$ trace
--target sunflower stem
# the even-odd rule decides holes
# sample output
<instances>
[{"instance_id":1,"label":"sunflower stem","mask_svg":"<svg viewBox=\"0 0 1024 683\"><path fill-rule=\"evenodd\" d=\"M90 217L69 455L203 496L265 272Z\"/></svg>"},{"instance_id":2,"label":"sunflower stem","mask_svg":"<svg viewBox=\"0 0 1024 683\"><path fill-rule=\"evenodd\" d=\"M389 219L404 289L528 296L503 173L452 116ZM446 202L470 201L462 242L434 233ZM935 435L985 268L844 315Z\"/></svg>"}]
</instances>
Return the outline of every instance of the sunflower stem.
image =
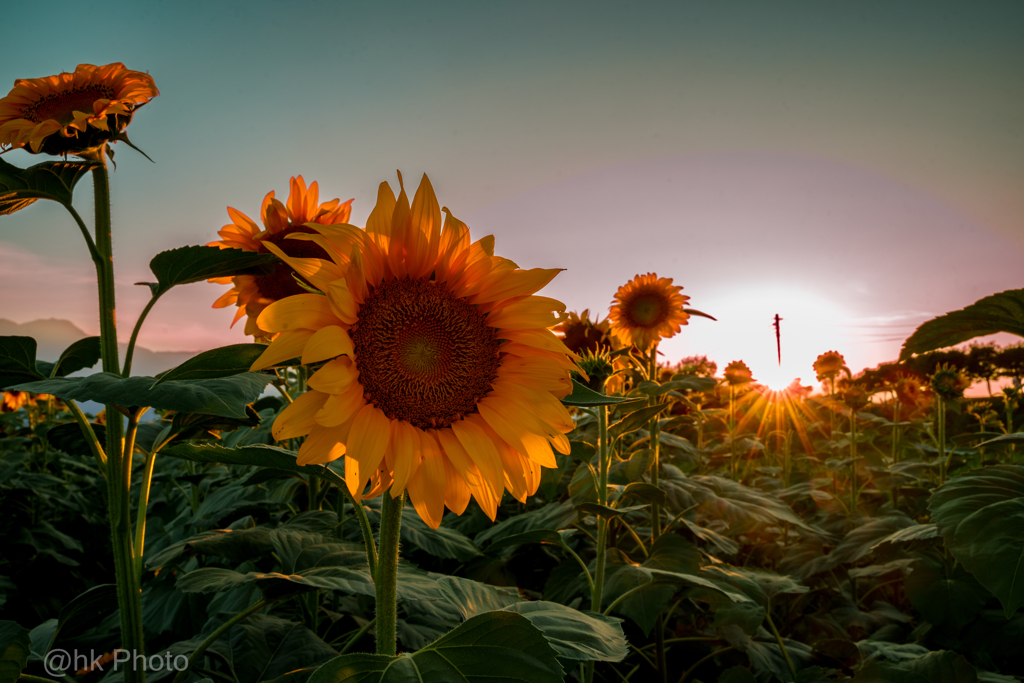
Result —
<instances>
[{"instance_id":1,"label":"sunflower stem","mask_svg":"<svg viewBox=\"0 0 1024 683\"><path fill-rule=\"evenodd\" d=\"M945 483L947 471L946 453L945 422L945 400L940 396L936 396L936 424L938 455L940 466L940 486Z\"/></svg>"},{"instance_id":2,"label":"sunflower stem","mask_svg":"<svg viewBox=\"0 0 1024 683\"><path fill-rule=\"evenodd\" d=\"M159 299L161 295L156 295L151 298L141 313L133 329L126 352L125 362L122 375L129 378L131 369L134 352L138 336L144 321L151 309Z\"/></svg>"},{"instance_id":3,"label":"sunflower stem","mask_svg":"<svg viewBox=\"0 0 1024 683\"><path fill-rule=\"evenodd\" d=\"M141 605L141 593L135 573L130 515L131 450L124 447L122 414L116 405L106 405L106 438L108 503L123 648L133 657L145 655ZM94 189L95 221L95 247L99 257L96 261L99 307L102 364L104 372L120 375L117 332L108 171L106 165L106 147L102 146L87 158L99 162L91 171ZM144 683L145 671L130 666L125 672L125 683ZM129 418L130 435L134 437L138 415Z\"/></svg>"},{"instance_id":4,"label":"sunflower stem","mask_svg":"<svg viewBox=\"0 0 1024 683\"><path fill-rule=\"evenodd\" d=\"M374 576L376 599L376 651L377 655L395 656L397 651L396 630L397 606L397 581L401 519L405 498L404 493L392 498L389 491L384 493L382 504L379 551L377 566Z\"/></svg>"},{"instance_id":5,"label":"sunflower stem","mask_svg":"<svg viewBox=\"0 0 1024 683\"><path fill-rule=\"evenodd\" d=\"M657 415L649 421L650 447L653 452L651 470L651 483L655 486L659 485L660 454L659 433L659 420ZM661 506L657 504L652 504L651 512L652 522L652 544L661 534ZM657 343L651 346L648 375L650 381L657 382ZM648 405L653 406L658 404L659 400L658 396L650 396Z\"/></svg>"}]
</instances>

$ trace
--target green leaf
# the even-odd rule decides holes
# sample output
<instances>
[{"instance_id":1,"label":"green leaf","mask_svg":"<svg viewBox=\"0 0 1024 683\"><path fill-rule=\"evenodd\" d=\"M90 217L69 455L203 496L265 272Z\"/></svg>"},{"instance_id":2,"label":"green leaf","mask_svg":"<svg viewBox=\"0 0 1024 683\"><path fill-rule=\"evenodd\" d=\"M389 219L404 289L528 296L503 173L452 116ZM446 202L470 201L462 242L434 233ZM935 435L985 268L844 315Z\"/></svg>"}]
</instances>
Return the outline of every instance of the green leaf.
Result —
<instances>
[{"instance_id":1,"label":"green leaf","mask_svg":"<svg viewBox=\"0 0 1024 683\"><path fill-rule=\"evenodd\" d=\"M49 377L64 377L79 370L93 367L100 359L102 355L100 337L86 337L71 344L62 354L49 373Z\"/></svg>"},{"instance_id":2,"label":"green leaf","mask_svg":"<svg viewBox=\"0 0 1024 683\"><path fill-rule=\"evenodd\" d=\"M966 658L956 652L939 650L919 657L898 662L870 662L861 669L853 679L851 683L977 683L978 679L976 671Z\"/></svg>"},{"instance_id":3,"label":"green leaf","mask_svg":"<svg viewBox=\"0 0 1024 683\"><path fill-rule=\"evenodd\" d=\"M507 611L493 611L473 617L433 643L414 653L392 658L379 655L344 655L326 663L311 676L308 683L437 683L452 681L467 683L561 683L564 675L555 651L541 632L525 616ZM495 675L499 669L502 675L500 679Z\"/></svg>"},{"instance_id":4,"label":"green leaf","mask_svg":"<svg viewBox=\"0 0 1024 683\"><path fill-rule=\"evenodd\" d=\"M732 625L736 625L749 635L753 636L757 634L766 614L766 608L754 603L721 603L715 611L714 624L717 629Z\"/></svg>"},{"instance_id":5,"label":"green leaf","mask_svg":"<svg viewBox=\"0 0 1024 683\"><path fill-rule=\"evenodd\" d=\"M560 400L564 405L582 407L588 407L604 405L613 405L625 402L627 399L616 397L607 396L594 391L573 379L572 382L573 390L570 395Z\"/></svg>"},{"instance_id":6,"label":"green leaf","mask_svg":"<svg viewBox=\"0 0 1024 683\"><path fill-rule=\"evenodd\" d=\"M54 640L58 634L69 635L74 635L93 627L105 617L114 613L117 608L117 593L115 584L101 584L85 591L74 598L61 608Z\"/></svg>"},{"instance_id":7,"label":"green leaf","mask_svg":"<svg viewBox=\"0 0 1024 683\"><path fill-rule=\"evenodd\" d=\"M266 349L267 345L247 343L248 344L237 344L216 348L199 354L161 375L154 384L154 387L168 381L181 380L202 380L228 377L246 373L255 361Z\"/></svg>"},{"instance_id":8,"label":"green leaf","mask_svg":"<svg viewBox=\"0 0 1024 683\"><path fill-rule=\"evenodd\" d=\"M628 653L628 645L620 624L622 620L590 612L585 613L558 603L546 601L521 601L506 607L506 610L521 614L542 632L559 656L566 659L582 661L621 661Z\"/></svg>"},{"instance_id":9,"label":"green leaf","mask_svg":"<svg viewBox=\"0 0 1024 683\"><path fill-rule=\"evenodd\" d=\"M77 423L66 423L52 426L46 434L46 438L50 445L70 455L86 457L92 457L92 450L86 441L81 429ZM97 438L101 444L105 444L105 426L98 424L90 424Z\"/></svg>"},{"instance_id":10,"label":"green leaf","mask_svg":"<svg viewBox=\"0 0 1024 683\"><path fill-rule=\"evenodd\" d=\"M150 407L175 411L247 419L246 405L256 400L270 380L271 376L261 373L249 373L218 379L168 381L154 388L155 378L142 376L126 378L110 373L103 372L84 377L51 379L15 385L11 389L52 394L60 398L81 401L91 400L103 404L114 404L126 407Z\"/></svg>"},{"instance_id":11,"label":"green leaf","mask_svg":"<svg viewBox=\"0 0 1024 683\"><path fill-rule=\"evenodd\" d=\"M925 540L935 538L939 536L939 532L938 527L934 524L917 524L899 530L880 540L871 546L870 550L873 551L885 544L892 543L908 543L914 541Z\"/></svg>"},{"instance_id":12,"label":"green leaf","mask_svg":"<svg viewBox=\"0 0 1024 683\"><path fill-rule=\"evenodd\" d=\"M44 199L56 201L66 206L71 206L74 186L88 171L97 166L97 162L81 161L53 161L45 162L23 169L19 168L0 159L0 215L11 214L26 207L38 199Z\"/></svg>"},{"instance_id":13,"label":"green leaf","mask_svg":"<svg viewBox=\"0 0 1024 683\"><path fill-rule=\"evenodd\" d=\"M722 672L718 679L717 683L757 683L757 680L748 668L740 666L734 666Z\"/></svg>"},{"instance_id":14,"label":"green leaf","mask_svg":"<svg viewBox=\"0 0 1024 683\"><path fill-rule=\"evenodd\" d=\"M998 465L974 471L950 480L932 495L929 502L932 517L944 539L946 546L956 559L986 588L998 597L1007 619L1024 604L1024 465Z\"/></svg>"},{"instance_id":15,"label":"green leaf","mask_svg":"<svg viewBox=\"0 0 1024 683\"><path fill-rule=\"evenodd\" d=\"M232 626L228 634L211 649L227 661L237 681L265 681L282 676L296 669L329 661L337 655L337 651L330 647L314 633L301 624L267 614L255 614Z\"/></svg>"},{"instance_id":16,"label":"green leaf","mask_svg":"<svg viewBox=\"0 0 1024 683\"><path fill-rule=\"evenodd\" d=\"M642 408L631 413L622 419L608 427L608 433L611 438L618 438L618 437L646 426L651 419L655 417L668 408L670 404L666 403Z\"/></svg>"},{"instance_id":17,"label":"green leaf","mask_svg":"<svg viewBox=\"0 0 1024 683\"><path fill-rule=\"evenodd\" d=\"M649 396L659 396L667 393L671 391L698 391L703 392L712 391L717 385L717 380L712 377L702 377L694 375L688 375L663 383L659 384L651 382L645 382L639 388L641 392Z\"/></svg>"},{"instance_id":18,"label":"green leaf","mask_svg":"<svg viewBox=\"0 0 1024 683\"><path fill-rule=\"evenodd\" d=\"M561 529L569 526L575 521L577 514L570 500L559 503L550 503L541 508L511 517L477 534L474 540L478 545L499 540L506 537L537 529Z\"/></svg>"},{"instance_id":19,"label":"green leaf","mask_svg":"<svg viewBox=\"0 0 1024 683\"><path fill-rule=\"evenodd\" d=\"M622 491L619 496L619 500L632 496L649 503L657 505L664 505L668 502L664 490L655 485L644 482L631 482Z\"/></svg>"},{"instance_id":20,"label":"green leaf","mask_svg":"<svg viewBox=\"0 0 1024 683\"><path fill-rule=\"evenodd\" d=\"M1024 289L1009 290L986 297L960 310L951 312L923 323L903 344L899 360L907 360L914 354L919 354L955 345L977 337L1004 332L1024 337Z\"/></svg>"},{"instance_id":21,"label":"green leaf","mask_svg":"<svg viewBox=\"0 0 1024 683\"><path fill-rule=\"evenodd\" d=\"M205 464L248 465L273 469L284 472L316 476L341 485L345 483L338 477L343 475L343 461L337 460L326 466L309 465L301 466L296 463L296 453L277 447L261 444L257 444L236 448L230 448L214 444L175 443L161 450L161 454Z\"/></svg>"},{"instance_id":22,"label":"green leaf","mask_svg":"<svg viewBox=\"0 0 1024 683\"><path fill-rule=\"evenodd\" d=\"M905 581L905 589L908 599L927 620L937 626L948 627L955 633L975 619L990 596L964 568L960 563L955 566L941 557L928 554L915 561Z\"/></svg>"},{"instance_id":23,"label":"green leaf","mask_svg":"<svg viewBox=\"0 0 1024 683\"><path fill-rule=\"evenodd\" d=\"M480 554L476 546L463 534L451 528L442 526L435 530L428 526L416 513L404 515L400 531L403 547L415 547L435 557L453 559L463 562L467 562Z\"/></svg>"},{"instance_id":24,"label":"green leaf","mask_svg":"<svg viewBox=\"0 0 1024 683\"><path fill-rule=\"evenodd\" d=\"M449 576L443 576L436 581L437 585L442 597L459 611L463 619L468 619L483 613L503 609L522 601L515 588L499 588L465 578Z\"/></svg>"},{"instance_id":25,"label":"green leaf","mask_svg":"<svg viewBox=\"0 0 1024 683\"><path fill-rule=\"evenodd\" d=\"M640 505L621 508L613 508L609 506L591 502L585 502L575 506L576 510L583 515L594 515L601 518L608 519L612 519L646 508L647 504Z\"/></svg>"},{"instance_id":26,"label":"green leaf","mask_svg":"<svg viewBox=\"0 0 1024 683\"><path fill-rule=\"evenodd\" d=\"M547 529L534 529L532 530L507 536L489 545L487 551L492 552L498 549L525 544L535 543L565 547L565 539L576 533L577 529L570 529L559 531Z\"/></svg>"},{"instance_id":27,"label":"green leaf","mask_svg":"<svg viewBox=\"0 0 1024 683\"><path fill-rule=\"evenodd\" d=\"M236 249L223 249L207 246L186 246L158 253L150 262L150 267L157 279L158 283L147 283L154 296L158 296L177 285L192 283L214 278L248 274L254 275L269 274L271 266L279 262L278 258L271 254L264 254Z\"/></svg>"},{"instance_id":28,"label":"green leaf","mask_svg":"<svg viewBox=\"0 0 1024 683\"><path fill-rule=\"evenodd\" d=\"M1024 432L1015 432L1013 433L1001 435L992 439L982 442L978 444L979 447L992 444L1003 443L1015 444L1018 443L1024 443Z\"/></svg>"},{"instance_id":29,"label":"green leaf","mask_svg":"<svg viewBox=\"0 0 1024 683\"><path fill-rule=\"evenodd\" d=\"M36 351L36 342L32 337L18 336L0 336L0 390L5 389L22 382L44 379L44 375L38 372L35 359Z\"/></svg>"},{"instance_id":30,"label":"green leaf","mask_svg":"<svg viewBox=\"0 0 1024 683\"><path fill-rule=\"evenodd\" d=\"M21 672L27 664L31 643L28 630L12 621L0 621L0 683L15 683L19 680Z\"/></svg>"}]
</instances>

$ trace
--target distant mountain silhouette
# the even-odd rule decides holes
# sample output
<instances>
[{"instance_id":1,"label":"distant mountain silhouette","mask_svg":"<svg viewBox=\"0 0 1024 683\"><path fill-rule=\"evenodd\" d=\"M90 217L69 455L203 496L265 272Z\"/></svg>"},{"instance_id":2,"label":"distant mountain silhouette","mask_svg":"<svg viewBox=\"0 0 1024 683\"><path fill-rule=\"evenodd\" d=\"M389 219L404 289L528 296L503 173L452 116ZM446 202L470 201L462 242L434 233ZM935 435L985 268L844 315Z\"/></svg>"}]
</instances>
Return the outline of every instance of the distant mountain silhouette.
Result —
<instances>
[{"instance_id":1,"label":"distant mountain silhouette","mask_svg":"<svg viewBox=\"0 0 1024 683\"><path fill-rule=\"evenodd\" d=\"M0 336L29 336L37 341L37 359L51 361L55 361L70 344L89 335L71 322L67 320L53 318L36 320L20 324L0 317ZM151 376L176 366L195 355L199 351L156 352L136 346L132 370L133 375ZM122 363L128 344L119 344ZM82 373L87 374L101 370L101 364L97 363L93 368Z\"/></svg>"}]
</instances>

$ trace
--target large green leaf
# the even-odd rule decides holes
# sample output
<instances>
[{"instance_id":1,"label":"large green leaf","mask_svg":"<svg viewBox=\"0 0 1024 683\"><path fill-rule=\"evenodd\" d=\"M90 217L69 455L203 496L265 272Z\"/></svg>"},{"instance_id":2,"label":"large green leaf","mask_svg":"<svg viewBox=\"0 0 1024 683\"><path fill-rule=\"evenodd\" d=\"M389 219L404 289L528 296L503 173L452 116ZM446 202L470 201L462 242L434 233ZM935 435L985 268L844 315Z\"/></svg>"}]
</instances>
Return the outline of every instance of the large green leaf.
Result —
<instances>
[{"instance_id":1,"label":"large green leaf","mask_svg":"<svg viewBox=\"0 0 1024 683\"><path fill-rule=\"evenodd\" d=\"M476 546L463 534L451 528L442 526L435 530L428 526L416 513L404 515L400 531L403 548L414 547L436 557L459 560L461 562L466 562L481 554Z\"/></svg>"},{"instance_id":2,"label":"large green leaf","mask_svg":"<svg viewBox=\"0 0 1024 683\"><path fill-rule=\"evenodd\" d=\"M478 545L499 540L506 537L538 529L559 530L569 526L575 521L577 514L571 501L565 501L560 503L550 503L544 507L514 516L477 534L474 540Z\"/></svg>"},{"instance_id":3,"label":"large green leaf","mask_svg":"<svg viewBox=\"0 0 1024 683\"><path fill-rule=\"evenodd\" d=\"M267 614L256 614L232 626L226 638L222 638L211 650L227 662L237 681L264 681L284 675L296 669L329 661L338 653L314 633L301 624Z\"/></svg>"},{"instance_id":4,"label":"large green leaf","mask_svg":"<svg viewBox=\"0 0 1024 683\"><path fill-rule=\"evenodd\" d=\"M22 209L39 199L56 201L66 206L71 206L74 186L88 171L97 166L97 162L85 161L48 161L23 169L19 168L0 159L0 215L10 214Z\"/></svg>"},{"instance_id":5,"label":"large green leaf","mask_svg":"<svg viewBox=\"0 0 1024 683\"><path fill-rule=\"evenodd\" d=\"M909 600L928 621L937 626L946 627L954 633L973 621L990 598L989 593L983 589L973 577L965 571L963 565L957 564L933 553L925 553L913 563L911 572L905 580L905 591Z\"/></svg>"},{"instance_id":6,"label":"large green leaf","mask_svg":"<svg viewBox=\"0 0 1024 683\"><path fill-rule=\"evenodd\" d=\"M272 265L279 262L276 256L237 249L223 249L207 246L186 246L158 253L150 262L150 267L157 279L157 283L146 283L150 288L154 296L158 296L177 285L192 283L214 278L248 274L256 275L269 273Z\"/></svg>"},{"instance_id":7,"label":"large green leaf","mask_svg":"<svg viewBox=\"0 0 1024 683\"><path fill-rule=\"evenodd\" d=\"M573 391L570 395L562 399L562 403L569 406L588 407L604 405L613 405L625 402L627 399L616 397L607 396L594 391L579 382L572 380Z\"/></svg>"},{"instance_id":8,"label":"large green leaf","mask_svg":"<svg viewBox=\"0 0 1024 683\"><path fill-rule=\"evenodd\" d=\"M61 355L49 372L49 377L64 377L79 370L93 367L100 359L102 355L100 337L86 337L71 344Z\"/></svg>"},{"instance_id":9,"label":"large green leaf","mask_svg":"<svg viewBox=\"0 0 1024 683\"><path fill-rule=\"evenodd\" d=\"M24 336L0 336L0 391L22 382L38 380L46 377L37 370L35 357L36 353L36 342L33 338Z\"/></svg>"},{"instance_id":10,"label":"large green leaf","mask_svg":"<svg viewBox=\"0 0 1024 683\"><path fill-rule=\"evenodd\" d=\"M621 620L591 613L585 613L557 603L543 601L529 602L522 600L514 590L498 588L463 578L446 576L438 579L437 585L443 597L457 609L465 619L487 612L504 609L522 614L541 630L561 657L576 660L620 661L627 654L627 644L620 625Z\"/></svg>"},{"instance_id":11,"label":"large green leaf","mask_svg":"<svg viewBox=\"0 0 1024 683\"><path fill-rule=\"evenodd\" d=\"M956 652L940 650L919 657L898 662L884 662L874 661L869 663L856 674L852 683L977 683L978 679L976 671L966 658Z\"/></svg>"},{"instance_id":12,"label":"large green leaf","mask_svg":"<svg viewBox=\"0 0 1024 683\"><path fill-rule=\"evenodd\" d=\"M493 611L474 616L441 638L419 651L394 658L366 654L344 655L326 663L311 676L308 683L536 683L561 683L564 675L555 650L540 631L525 616L507 611Z\"/></svg>"},{"instance_id":13,"label":"large green leaf","mask_svg":"<svg viewBox=\"0 0 1024 683\"><path fill-rule=\"evenodd\" d=\"M9 388L36 393L48 393L63 399L88 400L103 404L114 404L126 407L151 407L186 413L195 413L247 419L246 405L256 400L270 380L271 376L261 373L247 373L219 379L169 381L154 388L155 378L142 376L126 378L110 373L103 372L84 377L51 379L15 385Z\"/></svg>"},{"instance_id":14,"label":"large green leaf","mask_svg":"<svg viewBox=\"0 0 1024 683\"><path fill-rule=\"evenodd\" d=\"M977 337L1004 332L1024 337L1024 289L1009 290L986 297L962 309L948 313L923 323L904 343L900 356L901 361L909 359L912 355L952 346Z\"/></svg>"},{"instance_id":15,"label":"large green leaf","mask_svg":"<svg viewBox=\"0 0 1024 683\"><path fill-rule=\"evenodd\" d=\"M948 549L981 584L999 598L1007 618L1024 604L1024 465L998 465L974 471L952 479L934 493L929 502L929 508Z\"/></svg>"},{"instance_id":16,"label":"large green leaf","mask_svg":"<svg viewBox=\"0 0 1024 683\"><path fill-rule=\"evenodd\" d=\"M0 621L0 683L15 683L19 680L21 672L27 664L31 643L28 630L12 621Z\"/></svg>"},{"instance_id":17,"label":"large green leaf","mask_svg":"<svg viewBox=\"0 0 1024 683\"><path fill-rule=\"evenodd\" d=\"M617 438L647 425L651 419L655 417L670 407L670 404L667 403L658 405L645 407L634 411L629 414L622 419L608 427L608 433L611 438Z\"/></svg>"},{"instance_id":18,"label":"large green leaf","mask_svg":"<svg viewBox=\"0 0 1024 683\"><path fill-rule=\"evenodd\" d=\"M253 363L267 349L265 344L237 344L216 348L199 354L161 375L154 386L172 380L201 380L228 377L248 372Z\"/></svg>"}]
</instances>

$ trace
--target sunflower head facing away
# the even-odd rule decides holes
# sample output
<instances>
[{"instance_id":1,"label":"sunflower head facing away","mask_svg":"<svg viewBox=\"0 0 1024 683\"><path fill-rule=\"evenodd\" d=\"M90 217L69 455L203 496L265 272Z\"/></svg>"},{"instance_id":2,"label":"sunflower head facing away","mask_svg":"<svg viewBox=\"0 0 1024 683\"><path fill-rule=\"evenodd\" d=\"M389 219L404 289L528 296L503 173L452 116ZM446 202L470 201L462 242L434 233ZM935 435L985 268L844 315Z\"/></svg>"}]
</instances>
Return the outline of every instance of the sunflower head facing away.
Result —
<instances>
[{"instance_id":1,"label":"sunflower head facing away","mask_svg":"<svg viewBox=\"0 0 1024 683\"><path fill-rule=\"evenodd\" d=\"M962 398L964 393L970 386L970 379L959 369L951 365L943 363L939 365L931 376L930 385L935 394L944 400L950 400Z\"/></svg>"},{"instance_id":2,"label":"sunflower head facing away","mask_svg":"<svg viewBox=\"0 0 1024 683\"><path fill-rule=\"evenodd\" d=\"M672 278L659 278L654 272L638 276L618 289L612 304L609 317L612 332L624 346L634 345L641 349L647 349L664 338L670 338L680 331L682 325L688 324L689 314L683 309L689 297L680 294L682 286L672 286Z\"/></svg>"},{"instance_id":3,"label":"sunflower head facing away","mask_svg":"<svg viewBox=\"0 0 1024 683\"><path fill-rule=\"evenodd\" d=\"M588 308L580 313L569 312L565 320L553 329L560 336L564 344L574 353L581 355L588 352L598 355L602 349L612 349L613 343L608 318L596 322L590 320Z\"/></svg>"},{"instance_id":4,"label":"sunflower head facing away","mask_svg":"<svg viewBox=\"0 0 1024 683\"><path fill-rule=\"evenodd\" d=\"M308 188L301 175L290 179L290 191L287 205L276 200L273 190L265 196L261 211L263 230L249 217L233 208L227 209L232 221L218 232L222 239L208 244L222 248L235 248L269 254L271 244L293 257L326 259L328 254L315 242L292 240L287 238L294 233L314 234L315 230L306 224L332 225L348 222L353 199L342 203L337 198L319 205L318 185L314 181ZM259 340L269 340L273 335L259 328L256 321L259 315L271 302L306 292L296 281L293 268L283 261L275 265L271 274L258 276L246 275L211 279L210 282L233 285L231 289L215 301L213 308L221 308L233 305L238 307L232 326L243 316L247 316L245 333Z\"/></svg>"},{"instance_id":5,"label":"sunflower head facing away","mask_svg":"<svg viewBox=\"0 0 1024 683\"><path fill-rule=\"evenodd\" d=\"M559 269L520 269L513 261L493 255L493 236L472 243L468 227L447 212L442 228L442 210L425 175L410 205L403 187L397 199L388 183L383 183L365 230L349 225L309 225L314 232L296 232L267 246L326 296L306 292L269 304L257 319L260 328L277 337L251 369L259 370L301 355L302 363L320 365L308 381L309 390L281 412L272 429L276 439L307 436L297 455L299 464L326 463L344 456L346 482L353 496L371 497L389 489L393 497L406 490L421 518L436 529L446 507L461 515L472 496L492 519L505 489L522 502L539 487L541 467L557 467L553 450L568 454L572 418L559 400L571 391L570 373L577 370L576 357L549 328L563 320L565 305L535 294L557 274ZM324 252L319 256L291 256L284 245L290 242L315 245Z\"/></svg>"},{"instance_id":6,"label":"sunflower head facing away","mask_svg":"<svg viewBox=\"0 0 1024 683\"><path fill-rule=\"evenodd\" d=\"M827 351L817 357L812 366L816 374L817 381L822 381L835 378L846 366L844 357L838 351Z\"/></svg>"},{"instance_id":7,"label":"sunflower head facing away","mask_svg":"<svg viewBox=\"0 0 1024 683\"><path fill-rule=\"evenodd\" d=\"M741 360L730 362L724 369L723 374L726 381L730 386L735 386L747 384L754 381L750 368Z\"/></svg>"},{"instance_id":8,"label":"sunflower head facing away","mask_svg":"<svg viewBox=\"0 0 1024 683\"><path fill-rule=\"evenodd\" d=\"M18 79L10 93L0 101L0 146L8 148L27 148L30 152L56 155L75 154L95 148L111 140L123 139L123 132L132 119L134 111L160 94L152 78L146 73L128 70L120 62L101 66L80 64L74 72L34 79Z\"/></svg>"}]
</instances>

